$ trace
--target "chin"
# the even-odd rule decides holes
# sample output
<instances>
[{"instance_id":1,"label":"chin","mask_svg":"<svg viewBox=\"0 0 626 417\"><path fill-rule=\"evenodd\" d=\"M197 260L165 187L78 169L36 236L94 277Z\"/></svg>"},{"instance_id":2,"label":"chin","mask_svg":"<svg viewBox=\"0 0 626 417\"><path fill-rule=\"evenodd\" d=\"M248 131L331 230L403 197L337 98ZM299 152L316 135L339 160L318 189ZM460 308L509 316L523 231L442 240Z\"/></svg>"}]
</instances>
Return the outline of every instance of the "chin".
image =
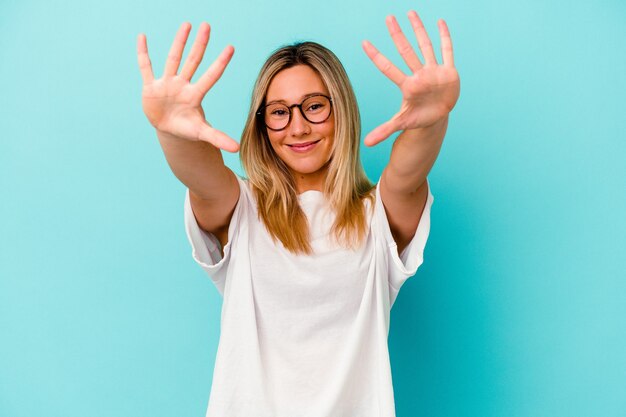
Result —
<instances>
[{"instance_id":1,"label":"chin","mask_svg":"<svg viewBox=\"0 0 626 417\"><path fill-rule=\"evenodd\" d=\"M316 165L308 165L304 166L296 164L291 164L293 165L288 165L291 170L294 174L299 174L308 175L313 174L321 170L321 169L325 166L320 164Z\"/></svg>"},{"instance_id":2,"label":"chin","mask_svg":"<svg viewBox=\"0 0 626 417\"><path fill-rule=\"evenodd\" d=\"M290 169L294 174L309 175L317 173L321 171L327 170L330 160L326 161L312 161L308 163L303 163L300 160L299 163L286 163Z\"/></svg>"}]
</instances>

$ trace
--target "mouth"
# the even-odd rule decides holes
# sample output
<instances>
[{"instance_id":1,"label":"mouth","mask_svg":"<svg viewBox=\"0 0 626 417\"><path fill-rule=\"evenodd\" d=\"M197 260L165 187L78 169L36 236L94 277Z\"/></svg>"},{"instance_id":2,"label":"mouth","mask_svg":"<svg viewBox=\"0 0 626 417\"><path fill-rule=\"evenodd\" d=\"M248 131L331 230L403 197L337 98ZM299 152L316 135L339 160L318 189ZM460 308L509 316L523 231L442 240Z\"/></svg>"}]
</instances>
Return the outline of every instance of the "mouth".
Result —
<instances>
[{"instance_id":1,"label":"mouth","mask_svg":"<svg viewBox=\"0 0 626 417\"><path fill-rule=\"evenodd\" d=\"M291 149L297 152L303 152L307 151L311 149L318 143L322 140L320 138L319 140L306 142L302 143L292 144L287 144Z\"/></svg>"}]
</instances>

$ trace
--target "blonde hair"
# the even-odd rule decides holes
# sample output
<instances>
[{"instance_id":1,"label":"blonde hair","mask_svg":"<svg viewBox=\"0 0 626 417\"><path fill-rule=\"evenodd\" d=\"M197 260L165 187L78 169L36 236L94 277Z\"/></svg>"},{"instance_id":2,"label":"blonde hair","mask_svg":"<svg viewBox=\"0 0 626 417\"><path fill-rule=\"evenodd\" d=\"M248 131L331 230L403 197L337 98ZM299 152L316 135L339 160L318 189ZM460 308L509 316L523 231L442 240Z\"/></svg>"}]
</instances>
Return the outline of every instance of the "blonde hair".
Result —
<instances>
[{"instance_id":1,"label":"blonde hair","mask_svg":"<svg viewBox=\"0 0 626 417\"><path fill-rule=\"evenodd\" d=\"M297 192L294 179L287 166L276 154L271 146L265 125L256 113L264 105L269 85L276 74L282 70L299 65L307 65L319 74L327 88L332 99L335 128L334 144L323 191L336 215L331 234L342 247L357 248L365 235L367 225L364 198L372 198L372 184L366 176L361 164L359 155L360 135L360 117L355 95L344 68L338 59L330 50L314 42L302 42L280 48L273 52L263 66L254 86L249 114L241 139L240 157L257 201L259 216L274 240L278 239L292 253L311 254L307 220L298 203Z\"/></svg>"}]
</instances>

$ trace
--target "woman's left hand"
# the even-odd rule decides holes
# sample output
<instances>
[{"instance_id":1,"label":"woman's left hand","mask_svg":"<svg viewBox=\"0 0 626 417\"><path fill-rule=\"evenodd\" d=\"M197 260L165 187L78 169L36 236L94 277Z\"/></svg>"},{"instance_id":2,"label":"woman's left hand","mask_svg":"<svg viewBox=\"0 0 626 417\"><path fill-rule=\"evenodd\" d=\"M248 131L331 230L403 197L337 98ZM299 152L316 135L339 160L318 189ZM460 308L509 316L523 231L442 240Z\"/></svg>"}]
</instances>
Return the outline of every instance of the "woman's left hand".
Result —
<instances>
[{"instance_id":1,"label":"woman's left hand","mask_svg":"<svg viewBox=\"0 0 626 417\"><path fill-rule=\"evenodd\" d=\"M438 66L431 42L421 20L415 11L410 11L408 15L425 62L422 63L401 30L394 16L389 16L386 20L387 26L398 51L413 74L406 75L392 63L368 41L363 41L363 47L366 53L380 71L400 88L402 95L401 109L390 120L376 128L365 137L365 145L372 146L386 139L395 132L411 129L427 128L446 118L455 105L459 96L460 88L459 76L454 66L452 44L447 24L441 19L438 23L441 45L443 64Z\"/></svg>"}]
</instances>

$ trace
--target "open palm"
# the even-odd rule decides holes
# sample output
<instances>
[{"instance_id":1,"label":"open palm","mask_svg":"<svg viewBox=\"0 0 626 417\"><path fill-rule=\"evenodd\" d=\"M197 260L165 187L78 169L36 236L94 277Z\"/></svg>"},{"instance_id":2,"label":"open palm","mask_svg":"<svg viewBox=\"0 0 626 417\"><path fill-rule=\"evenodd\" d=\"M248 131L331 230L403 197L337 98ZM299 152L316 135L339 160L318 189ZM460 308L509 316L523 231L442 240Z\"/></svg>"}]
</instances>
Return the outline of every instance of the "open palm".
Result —
<instances>
[{"instance_id":1,"label":"open palm","mask_svg":"<svg viewBox=\"0 0 626 417\"><path fill-rule=\"evenodd\" d=\"M363 48L368 56L382 73L398 86L402 94L402 102L399 111L389 120L376 128L365 137L365 144L371 146L383 141L395 132L411 129L425 128L434 124L447 116L457 102L460 91L460 80L454 65L451 38L446 24L443 20L439 20L443 64L438 66L431 42L421 21L416 12L412 11L408 15L425 62L422 63L401 30L394 16L389 16L386 21L390 33L396 47L412 73L407 76L392 63L368 41L363 41Z\"/></svg>"},{"instance_id":2,"label":"open palm","mask_svg":"<svg viewBox=\"0 0 626 417\"><path fill-rule=\"evenodd\" d=\"M224 133L214 128L206 121L204 112L201 106L202 99L222 75L234 52L233 46L228 46L194 85L190 81L199 66L208 43L210 28L207 23L202 24L191 51L185 62L181 71L177 74L182 55L191 27L189 23L184 23L179 30L169 53L162 78L155 80L148 53L145 35L139 35L137 45L138 61L143 81L142 102L144 112L152 125L158 130L182 139L209 142L218 148L233 152L238 150L239 144Z\"/></svg>"}]
</instances>

